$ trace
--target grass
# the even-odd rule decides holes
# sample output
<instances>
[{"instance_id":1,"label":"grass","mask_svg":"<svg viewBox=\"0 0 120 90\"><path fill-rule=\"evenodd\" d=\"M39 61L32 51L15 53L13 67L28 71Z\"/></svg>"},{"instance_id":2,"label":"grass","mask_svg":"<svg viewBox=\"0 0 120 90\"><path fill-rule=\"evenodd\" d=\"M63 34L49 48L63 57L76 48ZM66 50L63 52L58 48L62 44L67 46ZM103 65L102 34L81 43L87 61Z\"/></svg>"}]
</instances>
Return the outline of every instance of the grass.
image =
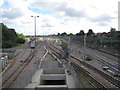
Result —
<instances>
[{"instance_id":1,"label":"grass","mask_svg":"<svg viewBox=\"0 0 120 90\"><path fill-rule=\"evenodd\" d=\"M85 76L79 72L78 71L77 76L80 81L82 85L82 88L88 88L92 90L94 90L92 89L96 87L92 85L90 83L90 78L89 78Z\"/></svg>"}]
</instances>

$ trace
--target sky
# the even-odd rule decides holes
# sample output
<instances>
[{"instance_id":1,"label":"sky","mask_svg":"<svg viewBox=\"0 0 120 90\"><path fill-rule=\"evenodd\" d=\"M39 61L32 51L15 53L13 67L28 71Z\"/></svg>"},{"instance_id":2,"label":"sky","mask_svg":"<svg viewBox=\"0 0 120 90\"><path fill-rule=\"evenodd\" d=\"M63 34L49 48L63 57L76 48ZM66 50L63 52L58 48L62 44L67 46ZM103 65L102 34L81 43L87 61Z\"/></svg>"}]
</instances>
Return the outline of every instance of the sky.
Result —
<instances>
[{"instance_id":1,"label":"sky","mask_svg":"<svg viewBox=\"0 0 120 90\"><path fill-rule=\"evenodd\" d=\"M73 34L77 33L81 30L85 30L84 31L86 34L90 28L91 29L96 33L103 32L108 32L110 31L110 27L116 28L118 31L118 4L119 0L0 0L0 23L4 23L6 25L10 28L14 28L18 33L22 33L25 35L34 35L34 18L30 16L40 16L36 18L36 31L37 35L47 35L61 33L65 32L69 34L69 33L73 33Z\"/></svg>"}]
</instances>

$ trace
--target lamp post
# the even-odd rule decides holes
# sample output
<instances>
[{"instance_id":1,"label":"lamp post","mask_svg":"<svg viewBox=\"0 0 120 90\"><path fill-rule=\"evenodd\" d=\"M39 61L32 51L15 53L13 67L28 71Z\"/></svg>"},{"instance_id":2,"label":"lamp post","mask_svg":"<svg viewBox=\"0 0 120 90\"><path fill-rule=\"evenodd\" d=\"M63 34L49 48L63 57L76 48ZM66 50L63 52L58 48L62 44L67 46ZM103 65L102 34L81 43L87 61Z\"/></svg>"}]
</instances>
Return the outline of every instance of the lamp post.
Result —
<instances>
[{"instance_id":1,"label":"lamp post","mask_svg":"<svg viewBox=\"0 0 120 90\"><path fill-rule=\"evenodd\" d=\"M35 34L35 45L36 43L36 18L40 16L30 16L34 18L34 22Z\"/></svg>"}]
</instances>

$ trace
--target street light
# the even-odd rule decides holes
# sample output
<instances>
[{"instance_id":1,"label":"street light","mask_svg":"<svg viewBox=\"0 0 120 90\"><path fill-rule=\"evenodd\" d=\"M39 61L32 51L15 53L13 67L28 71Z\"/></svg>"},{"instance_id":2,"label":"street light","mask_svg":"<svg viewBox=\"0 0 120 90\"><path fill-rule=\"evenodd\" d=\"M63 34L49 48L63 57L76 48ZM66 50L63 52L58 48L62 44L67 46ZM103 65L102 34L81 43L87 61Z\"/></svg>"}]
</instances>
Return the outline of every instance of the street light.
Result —
<instances>
[{"instance_id":1,"label":"street light","mask_svg":"<svg viewBox=\"0 0 120 90\"><path fill-rule=\"evenodd\" d=\"M34 20L35 26L34 24L35 32L35 44L36 42L36 18L40 16L30 16L34 18Z\"/></svg>"}]
</instances>

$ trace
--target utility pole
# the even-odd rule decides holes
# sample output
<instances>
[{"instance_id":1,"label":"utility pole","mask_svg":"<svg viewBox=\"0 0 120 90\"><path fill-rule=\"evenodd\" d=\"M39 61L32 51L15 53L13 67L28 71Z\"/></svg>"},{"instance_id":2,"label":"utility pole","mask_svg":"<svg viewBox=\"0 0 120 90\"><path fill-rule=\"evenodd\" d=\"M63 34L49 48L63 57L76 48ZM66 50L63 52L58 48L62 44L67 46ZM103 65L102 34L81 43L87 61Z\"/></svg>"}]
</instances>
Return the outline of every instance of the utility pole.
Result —
<instances>
[{"instance_id":1,"label":"utility pole","mask_svg":"<svg viewBox=\"0 0 120 90\"><path fill-rule=\"evenodd\" d=\"M69 59L69 65L70 67L71 59L71 45L70 41L71 43L71 38L69 36L68 41L68 53L69 57L68 55Z\"/></svg>"},{"instance_id":2,"label":"utility pole","mask_svg":"<svg viewBox=\"0 0 120 90\"><path fill-rule=\"evenodd\" d=\"M43 41L45 41L45 37L44 39L45 35L44 31L45 29L44 28L47 26L40 26L43 28Z\"/></svg>"},{"instance_id":3,"label":"utility pole","mask_svg":"<svg viewBox=\"0 0 120 90\"><path fill-rule=\"evenodd\" d=\"M35 45L36 43L36 18L40 16L30 16L34 18L34 23L35 35Z\"/></svg>"},{"instance_id":4,"label":"utility pole","mask_svg":"<svg viewBox=\"0 0 120 90\"><path fill-rule=\"evenodd\" d=\"M85 56L86 52L86 33L84 36L84 59L85 61L85 57L86 55Z\"/></svg>"}]
</instances>

